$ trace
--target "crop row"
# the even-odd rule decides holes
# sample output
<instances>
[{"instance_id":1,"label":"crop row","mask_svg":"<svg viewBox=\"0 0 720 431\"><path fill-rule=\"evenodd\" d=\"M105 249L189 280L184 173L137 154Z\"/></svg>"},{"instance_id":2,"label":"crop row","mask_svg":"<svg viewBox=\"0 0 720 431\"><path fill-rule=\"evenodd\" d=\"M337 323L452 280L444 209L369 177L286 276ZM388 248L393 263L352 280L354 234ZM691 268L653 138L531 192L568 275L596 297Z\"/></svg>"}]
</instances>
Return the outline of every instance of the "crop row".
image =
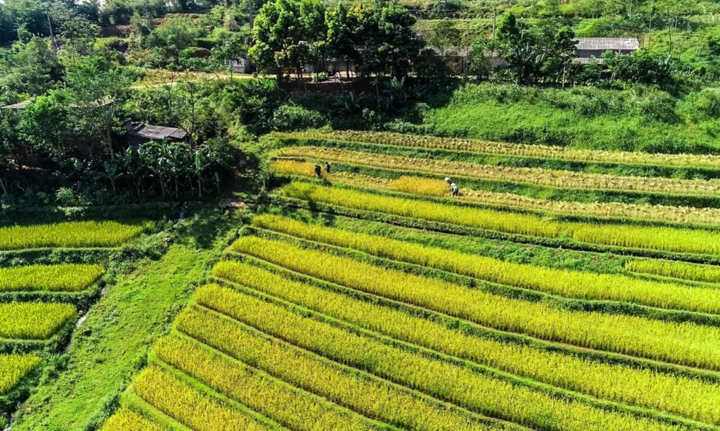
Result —
<instances>
[{"instance_id":1,"label":"crop row","mask_svg":"<svg viewBox=\"0 0 720 431\"><path fill-rule=\"evenodd\" d=\"M286 308L224 288L212 287L199 293L203 303L265 333L338 362L362 369L371 373L479 413L511 421L537 429L588 430L623 429L671 429L652 420L640 419L631 415L606 411L571 399L560 399L549 393L470 369L466 365L428 357L419 352L388 345L375 338L340 328L295 314ZM197 332L208 338L213 329L223 328L223 332L233 332L229 324L224 328L219 318L196 313L182 322L180 329L192 334Z\"/></svg>"},{"instance_id":2,"label":"crop row","mask_svg":"<svg viewBox=\"0 0 720 431\"><path fill-rule=\"evenodd\" d=\"M77 292L85 289L98 280L104 273L103 267L98 265L70 264L60 265L34 265L0 269L0 292L39 291L58 291Z\"/></svg>"},{"instance_id":3,"label":"crop row","mask_svg":"<svg viewBox=\"0 0 720 431\"><path fill-rule=\"evenodd\" d=\"M662 260L635 260L627 262L625 266L627 270L634 272L643 273L661 276L708 283L720 283L720 267L714 266L694 264L681 262Z\"/></svg>"},{"instance_id":4,"label":"crop row","mask_svg":"<svg viewBox=\"0 0 720 431\"><path fill-rule=\"evenodd\" d=\"M362 291L430 309L499 329L523 333L552 341L558 341L591 348L638 356L684 365L720 370L720 328L708 327L687 323L675 323L645 319L640 317L558 309L546 304L510 298L433 279L375 266L347 258L308 249L303 249L281 242L252 237L242 237L231 246L234 251L247 254L304 274Z\"/></svg>"},{"instance_id":5,"label":"crop row","mask_svg":"<svg viewBox=\"0 0 720 431\"><path fill-rule=\"evenodd\" d=\"M603 202L587 203L538 199L516 194L461 188L458 200L482 204L576 216L592 216L602 218L621 218L679 223L720 224L720 209L641 204L629 204L614 202ZM337 181L350 185L434 196L446 196L450 193L447 185L443 180L409 176L402 176L397 179L381 178L341 171L328 174L324 173L323 177L331 181ZM288 160L278 160L271 165L274 172L281 174L314 177L313 164Z\"/></svg>"},{"instance_id":6,"label":"crop row","mask_svg":"<svg viewBox=\"0 0 720 431\"><path fill-rule=\"evenodd\" d=\"M0 355L0 396L6 395L16 387L25 376L39 365L41 360L38 356L32 355Z\"/></svg>"},{"instance_id":7,"label":"crop row","mask_svg":"<svg viewBox=\"0 0 720 431\"><path fill-rule=\"evenodd\" d=\"M135 392L143 399L167 415L181 423L198 431L238 430L259 431L273 429L258 422L249 415L221 404L207 396L185 384L175 377L155 367L150 366L140 373L134 381Z\"/></svg>"},{"instance_id":8,"label":"crop row","mask_svg":"<svg viewBox=\"0 0 720 431\"><path fill-rule=\"evenodd\" d=\"M86 221L82 222L69 222L41 225L1 227L0 232L0 250L12 250L57 247L68 248L97 247L116 247L121 245L142 232L145 227L141 225L128 225L115 222L106 222Z\"/></svg>"},{"instance_id":9,"label":"crop row","mask_svg":"<svg viewBox=\"0 0 720 431\"><path fill-rule=\"evenodd\" d=\"M305 223L285 217L270 215L259 215L253 221L254 225L306 239L359 250L381 257L431 267L496 283L536 290L578 299L625 301L656 307L713 313L720 313L720 296L717 289L709 288L690 287L678 284L649 281L623 275L593 273L546 268L503 261L493 258L473 255L391 239L380 236L346 231L329 227Z\"/></svg>"},{"instance_id":10,"label":"crop row","mask_svg":"<svg viewBox=\"0 0 720 431\"><path fill-rule=\"evenodd\" d=\"M419 158L412 158L374 153L369 153L331 148L303 147L286 147L278 154L283 157L316 159L339 163L347 163L370 167L456 176L463 176L488 180L505 181L516 183L528 183L543 186L572 189L627 191L631 192L697 196L720 196L720 180L716 179L707 180L622 176L536 168L525 168L491 165L482 165L470 163Z\"/></svg>"},{"instance_id":11,"label":"crop row","mask_svg":"<svg viewBox=\"0 0 720 431\"><path fill-rule=\"evenodd\" d=\"M584 393L597 397L665 411L701 421L715 424L720 423L720 385L692 378L639 368L626 364L612 364L547 350L540 347L501 341L467 333L456 327L449 327L442 323L411 315L384 305L374 304L339 293L288 279L251 265L225 261L218 264L214 271L215 276L285 300L365 329L376 331L391 337L518 375L528 377L559 387ZM197 297L199 303L210 308L215 307L199 293Z\"/></svg>"},{"instance_id":12,"label":"crop row","mask_svg":"<svg viewBox=\"0 0 720 431\"><path fill-rule=\"evenodd\" d=\"M493 142L487 141L456 138L446 138L385 132L345 131L335 131L331 132L300 132L289 134L274 134L280 138L287 136L297 139L334 140L352 142L371 143L384 145L471 152L512 156L555 159L574 161L604 163L661 166L684 168L688 167L697 168L720 169L720 156L706 155L676 154L654 154L638 152L623 152L579 149L556 146L533 145Z\"/></svg>"},{"instance_id":13,"label":"crop row","mask_svg":"<svg viewBox=\"0 0 720 431\"><path fill-rule=\"evenodd\" d=\"M407 429L435 431L448 430L486 430L492 428L488 424L488 419L446 405L436 400L428 399L391 383L372 377L365 373L332 362L311 353L299 350L286 344L253 333L226 319L204 319L202 314L187 310L175 321L179 329L215 348L243 362L251 361L254 366L280 379L365 415ZM184 350L176 349L176 356L182 358L187 356L188 346ZM349 429L335 427L329 422L321 429Z\"/></svg>"},{"instance_id":14,"label":"crop row","mask_svg":"<svg viewBox=\"0 0 720 431\"><path fill-rule=\"evenodd\" d=\"M8 304L0 304L0 338L34 340L48 339L68 322L76 317L76 310L74 306L69 304L23 303L10 303Z\"/></svg>"},{"instance_id":15,"label":"crop row","mask_svg":"<svg viewBox=\"0 0 720 431\"><path fill-rule=\"evenodd\" d=\"M341 206L358 210L378 212L433 221L467 226L508 233L553 238L567 236L579 242L666 251L712 254L720 254L720 233L702 230L610 224L597 224L556 221L546 219L537 215L516 213L451 205L357 191L296 182L284 187L277 192L281 196Z\"/></svg>"},{"instance_id":16,"label":"crop row","mask_svg":"<svg viewBox=\"0 0 720 431\"><path fill-rule=\"evenodd\" d=\"M164 428L132 410L126 408L122 408L110 418L105 423L101 429L101 431L164 431Z\"/></svg>"},{"instance_id":17,"label":"crop row","mask_svg":"<svg viewBox=\"0 0 720 431\"><path fill-rule=\"evenodd\" d=\"M282 382L246 364L200 347L199 343L174 336L163 339L155 348L156 353L164 361L200 380L229 397L242 403L252 409L294 430L305 431L324 429L333 429L355 431L366 430L389 429L387 425L375 422L341 407L326 400ZM217 339L224 340L227 336L223 328L216 328ZM262 357L262 353L258 351L258 357L247 360L257 367L258 362ZM317 374L316 378L324 378L323 374ZM179 318L186 314L186 310Z\"/></svg>"}]
</instances>

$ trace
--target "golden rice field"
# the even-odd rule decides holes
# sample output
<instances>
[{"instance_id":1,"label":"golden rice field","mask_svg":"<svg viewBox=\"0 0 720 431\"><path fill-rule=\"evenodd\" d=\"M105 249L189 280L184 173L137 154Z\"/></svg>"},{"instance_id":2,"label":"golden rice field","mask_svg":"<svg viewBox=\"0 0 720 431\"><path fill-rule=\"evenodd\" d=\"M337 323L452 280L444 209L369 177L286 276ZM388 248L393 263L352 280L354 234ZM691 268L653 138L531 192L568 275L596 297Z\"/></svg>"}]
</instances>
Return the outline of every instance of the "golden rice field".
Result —
<instances>
[{"instance_id":1,"label":"golden rice field","mask_svg":"<svg viewBox=\"0 0 720 431\"><path fill-rule=\"evenodd\" d=\"M41 340L48 339L67 323L75 319L76 315L76 310L74 306L69 304L25 303L10 303L8 304L0 304L0 338L23 340Z\"/></svg>"},{"instance_id":2,"label":"golden rice field","mask_svg":"<svg viewBox=\"0 0 720 431\"><path fill-rule=\"evenodd\" d=\"M720 156L683 154L656 154L632 152L589 150L554 146L516 144L467 139L432 137L434 136L411 135L388 132L340 131L324 132L309 131L290 133L275 133L274 137L283 138L323 140L332 140L418 148L473 152L478 153L509 156L555 159L571 161L592 162L619 164L659 166L678 168L695 168L720 169Z\"/></svg>"},{"instance_id":3,"label":"golden rice field","mask_svg":"<svg viewBox=\"0 0 720 431\"><path fill-rule=\"evenodd\" d=\"M469 202L518 209L541 211L559 215L588 216L603 218L618 218L640 220L715 225L720 224L720 209L716 208L676 207L663 205L631 204L613 202L589 203L536 199L516 194L476 190L461 187L458 201ZM394 180L340 171L322 175L329 181L348 185L432 196L450 196L447 185L443 180L409 176L402 176ZM272 171L281 175L290 175L310 177L314 176L312 163L283 160L277 160L271 164Z\"/></svg>"},{"instance_id":4,"label":"golden rice field","mask_svg":"<svg viewBox=\"0 0 720 431\"><path fill-rule=\"evenodd\" d=\"M676 376L671 373L660 373L623 364L610 364L597 360L585 359L566 353L549 351L540 346L525 345L520 342L504 342L491 338L478 337L433 321L414 316L388 306L383 306L309 284L290 280L254 266L233 262L223 262L215 267L215 275L221 280L241 284L257 291L340 320L396 339L521 376L525 376L559 387L595 396L672 412L709 423L720 423L720 385L697 379ZM199 304L212 309L225 306L218 302L222 292L232 296L230 290L206 286L205 291L218 293L205 295L199 291L196 298ZM240 315L236 308L235 317L246 322L257 317L252 309L249 315Z\"/></svg>"},{"instance_id":5,"label":"golden rice field","mask_svg":"<svg viewBox=\"0 0 720 431\"><path fill-rule=\"evenodd\" d=\"M15 388L26 375L40 364L41 358L35 355L30 354L28 355L0 355L0 397L7 394Z\"/></svg>"},{"instance_id":6,"label":"golden rice field","mask_svg":"<svg viewBox=\"0 0 720 431\"><path fill-rule=\"evenodd\" d=\"M638 177L533 168L523 168L429 159L420 159L331 148L307 147L286 147L279 151L279 157L325 160L337 163L344 163L376 168L418 172L520 183L551 187L590 190L603 190L693 196L720 196L720 179L702 180L666 178L662 177Z\"/></svg>"},{"instance_id":7,"label":"golden rice field","mask_svg":"<svg viewBox=\"0 0 720 431\"><path fill-rule=\"evenodd\" d=\"M646 205L642 202L581 204L463 188L455 203L444 181L411 173L485 178L590 190L623 190L649 194L720 195L720 182L661 178L639 178L476 165L325 148L286 147L270 165L278 184L246 227L242 227L164 335L153 346L143 369L134 377L121 398L121 408L103 424L102 430L380 430L695 431L720 428L720 231L695 226L720 222L720 209ZM282 139L332 140L490 154L616 164L720 169L720 159L600 152L362 132L277 134ZM410 172L386 178L351 172L322 172L325 182L308 180L323 161ZM586 216L580 221L557 216Z\"/></svg>"},{"instance_id":8,"label":"golden rice field","mask_svg":"<svg viewBox=\"0 0 720 431\"><path fill-rule=\"evenodd\" d=\"M52 224L23 226L0 227L0 250L14 250L57 247L61 248L110 247L117 247L128 241L142 232L147 227L143 225L130 225L112 222L81 221L83 222L68 222Z\"/></svg>"},{"instance_id":9,"label":"golden rice field","mask_svg":"<svg viewBox=\"0 0 720 431\"><path fill-rule=\"evenodd\" d=\"M704 254L720 254L720 233L706 230L663 227L650 227L620 224L599 224L557 221L539 215L507 212L496 210L458 206L392 196L380 195L368 192L296 182L277 190L278 195L313 202L319 202L353 209L459 225L507 233L550 238L568 237L576 241L603 245L665 251Z\"/></svg>"},{"instance_id":10,"label":"golden rice field","mask_svg":"<svg viewBox=\"0 0 720 431\"><path fill-rule=\"evenodd\" d=\"M72 292L84 290L97 281L104 273L104 267L97 265L73 264L64 264L60 265L33 265L10 268L0 268L0 292L17 291L65 291Z\"/></svg>"},{"instance_id":11,"label":"golden rice field","mask_svg":"<svg viewBox=\"0 0 720 431\"><path fill-rule=\"evenodd\" d=\"M693 287L677 284L649 281L616 274L596 274L584 272L552 269L512 263L486 257L470 255L449 250L424 246L378 236L352 232L299 222L289 218L262 214L252 221L256 226L323 243L360 250L376 256L435 268L500 284L539 291L577 299L624 301L655 307L720 314L720 289Z\"/></svg>"}]
</instances>

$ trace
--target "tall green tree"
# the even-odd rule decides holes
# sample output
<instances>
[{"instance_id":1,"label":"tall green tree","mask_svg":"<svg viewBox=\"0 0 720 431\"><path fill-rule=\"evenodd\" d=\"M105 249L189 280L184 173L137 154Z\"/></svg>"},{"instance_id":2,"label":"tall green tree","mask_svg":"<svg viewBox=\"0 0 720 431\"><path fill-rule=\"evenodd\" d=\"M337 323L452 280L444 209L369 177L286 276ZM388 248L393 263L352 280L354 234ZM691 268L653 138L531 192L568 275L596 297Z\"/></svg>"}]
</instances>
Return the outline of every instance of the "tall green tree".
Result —
<instances>
[{"instance_id":1,"label":"tall green tree","mask_svg":"<svg viewBox=\"0 0 720 431\"><path fill-rule=\"evenodd\" d=\"M343 3L339 3L335 8L326 12L328 54L337 59L345 62L346 66L346 75L349 79L350 62L358 62L360 55L354 39L357 26L357 22L354 18L356 14L350 14L348 9Z\"/></svg>"},{"instance_id":2,"label":"tall green tree","mask_svg":"<svg viewBox=\"0 0 720 431\"><path fill-rule=\"evenodd\" d=\"M69 68L67 75L68 92L71 103L69 111L71 121L77 136L84 136L91 144L97 142L102 143L104 148L109 153L111 161L115 159L115 152L112 139L113 129L122 127L115 113L120 97L124 90L130 86L130 80L118 69L104 69L91 59L89 59Z\"/></svg>"},{"instance_id":3,"label":"tall green tree","mask_svg":"<svg viewBox=\"0 0 720 431\"><path fill-rule=\"evenodd\" d=\"M302 62L307 56L308 48L304 41L304 27L300 19L300 10L299 3L293 0L278 0L264 4L254 22L253 34L254 44L249 51L250 56L261 71L277 75L278 81L282 84L285 70L294 70L299 74L302 69Z\"/></svg>"}]
</instances>

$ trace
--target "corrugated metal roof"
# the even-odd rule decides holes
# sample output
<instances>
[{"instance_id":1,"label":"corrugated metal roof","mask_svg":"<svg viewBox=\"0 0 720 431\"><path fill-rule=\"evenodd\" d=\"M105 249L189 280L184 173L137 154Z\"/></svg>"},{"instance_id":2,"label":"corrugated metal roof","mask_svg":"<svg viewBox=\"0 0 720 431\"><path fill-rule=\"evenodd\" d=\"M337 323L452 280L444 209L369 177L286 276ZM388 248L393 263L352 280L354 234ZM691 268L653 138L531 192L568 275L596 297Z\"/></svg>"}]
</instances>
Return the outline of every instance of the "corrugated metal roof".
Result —
<instances>
[{"instance_id":1,"label":"corrugated metal roof","mask_svg":"<svg viewBox=\"0 0 720 431\"><path fill-rule=\"evenodd\" d=\"M5 109L20 110L25 109L30 102L29 100L25 100L27 101L20 102L15 104L3 106L2 108Z\"/></svg>"},{"instance_id":2,"label":"corrugated metal roof","mask_svg":"<svg viewBox=\"0 0 720 431\"><path fill-rule=\"evenodd\" d=\"M576 50L598 50L602 51L613 50L636 50L640 49L640 45L638 39L634 38L576 38L577 43Z\"/></svg>"},{"instance_id":3,"label":"corrugated metal roof","mask_svg":"<svg viewBox=\"0 0 720 431\"><path fill-rule=\"evenodd\" d=\"M182 140L186 137L187 133L177 128L150 125L142 124L130 132L130 134L152 140L161 140L171 138Z\"/></svg>"}]
</instances>

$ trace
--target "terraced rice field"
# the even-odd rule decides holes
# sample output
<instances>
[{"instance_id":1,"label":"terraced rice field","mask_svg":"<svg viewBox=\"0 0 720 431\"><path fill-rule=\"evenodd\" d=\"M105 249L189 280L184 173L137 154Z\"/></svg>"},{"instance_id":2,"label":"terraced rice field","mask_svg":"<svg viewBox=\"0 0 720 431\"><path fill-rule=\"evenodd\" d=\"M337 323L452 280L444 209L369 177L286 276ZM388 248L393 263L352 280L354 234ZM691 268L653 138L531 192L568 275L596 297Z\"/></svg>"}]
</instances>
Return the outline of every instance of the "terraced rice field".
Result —
<instances>
[{"instance_id":1,"label":"terraced rice field","mask_svg":"<svg viewBox=\"0 0 720 431\"><path fill-rule=\"evenodd\" d=\"M19 401L24 400L32 385L39 377L47 359L54 356L65 346L80 314L87 312L87 307L97 295L105 270L104 266L96 263L79 264L75 263L56 264L27 264L0 268L0 422L8 418ZM112 222L68 222L54 224L4 227L0 229L0 252L11 253L20 252L18 261L26 264L23 252L36 249L60 249L117 247L139 234L146 227L137 225L128 225Z\"/></svg>"},{"instance_id":2,"label":"terraced rice field","mask_svg":"<svg viewBox=\"0 0 720 431\"><path fill-rule=\"evenodd\" d=\"M280 158L271 165L279 179L267 205L229 246L207 280L176 318L171 332L154 346L145 367L121 397L122 408L104 424L104 430L134 429L445 430L707 430L720 426L720 233L715 229L717 208L654 207L639 200L609 205L545 202L518 194L506 200L498 193L464 189L461 197L451 198L446 182L419 173L446 175L447 167L389 155L368 152L342 161L373 167L374 171L334 170L314 179L314 163L337 162L348 151L294 146L279 150ZM660 156L563 151L548 148L352 133L330 135L332 139L401 146L612 163L684 166L696 160L691 156ZM676 179L617 179L617 184L656 184L632 190L650 193L680 191L682 185L696 184L688 190L712 190L714 182L704 180L664 189ZM312 133L288 135L287 140L321 139ZM416 173L397 175L395 162ZM717 169L715 159L707 159L703 167ZM567 180L564 187L582 187ZM533 181L532 170L521 174Z\"/></svg>"}]
</instances>

